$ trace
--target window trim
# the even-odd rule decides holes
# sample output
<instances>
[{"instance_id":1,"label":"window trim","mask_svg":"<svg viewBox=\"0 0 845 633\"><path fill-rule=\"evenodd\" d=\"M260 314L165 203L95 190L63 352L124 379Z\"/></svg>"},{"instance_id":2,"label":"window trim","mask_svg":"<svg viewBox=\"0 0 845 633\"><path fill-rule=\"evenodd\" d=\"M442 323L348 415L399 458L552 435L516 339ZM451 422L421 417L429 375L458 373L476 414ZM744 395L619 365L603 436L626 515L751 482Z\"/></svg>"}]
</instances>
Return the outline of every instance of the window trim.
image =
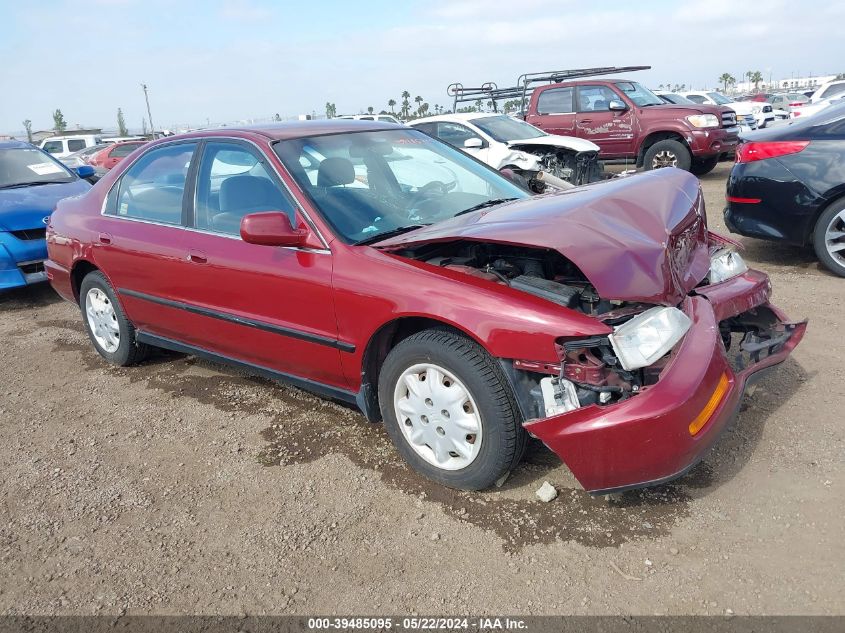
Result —
<instances>
[{"instance_id":1,"label":"window trim","mask_svg":"<svg viewBox=\"0 0 845 633\"><path fill-rule=\"evenodd\" d=\"M318 238L323 245L322 250L309 247L278 247L287 250L293 250L317 254L331 254L330 244L316 225L299 199L285 181L280 171L272 161L268 161L261 146L250 138L222 136L209 136L182 138L166 141L147 148L129 164L111 185L103 200L99 215L120 220L138 222L232 239L241 239L237 237L190 227L184 223L184 216L182 225L169 224L138 218L124 217L106 213L108 200L114 188L119 186L128 170L150 151L172 145L188 143L195 143L199 145L211 140L236 141L241 141L254 147L270 167L270 171L274 173L294 203L295 209ZM271 149L277 141L273 140L270 144ZM186 198L183 197L183 205Z\"/></svg>"}]
</instances>

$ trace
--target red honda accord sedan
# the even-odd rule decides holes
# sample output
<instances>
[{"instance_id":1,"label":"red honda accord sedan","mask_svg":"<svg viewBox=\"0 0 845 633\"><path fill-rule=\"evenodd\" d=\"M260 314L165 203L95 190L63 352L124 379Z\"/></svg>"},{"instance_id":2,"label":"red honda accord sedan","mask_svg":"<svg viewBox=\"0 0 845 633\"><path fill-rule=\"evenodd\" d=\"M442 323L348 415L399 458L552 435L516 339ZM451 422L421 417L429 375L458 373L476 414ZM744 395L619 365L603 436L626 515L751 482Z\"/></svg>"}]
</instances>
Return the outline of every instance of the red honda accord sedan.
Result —
<instances>
[{"instance_id":1,"label":"red honda accord sedan","mask_svg":"<svg viewBox=\"0 0 845 633\"><path fill-rule=\"evenodd\" d=\"M529 435L540 439L566 463L585 489L597 493L655 484L681 475L702 457L735 413L745 386L765 369L783 361L804 335L806 322L793 322L769 303L770 283L765 274L747 268L730 241L707 231L702 195L696 178L680 170L664 169L535 198L493 169L420 131L376 122L329 121L205 131L150 143L124 160L85 195L61 202L48 227L48 277L60 295L77 304L94 347L107 361L122 366L139 362L155 346L233 364L357 406L370 421L382 420L399 452L418 472L449 487L475 490L492 486L518 464Z\"/></svg>"}]
</instances>

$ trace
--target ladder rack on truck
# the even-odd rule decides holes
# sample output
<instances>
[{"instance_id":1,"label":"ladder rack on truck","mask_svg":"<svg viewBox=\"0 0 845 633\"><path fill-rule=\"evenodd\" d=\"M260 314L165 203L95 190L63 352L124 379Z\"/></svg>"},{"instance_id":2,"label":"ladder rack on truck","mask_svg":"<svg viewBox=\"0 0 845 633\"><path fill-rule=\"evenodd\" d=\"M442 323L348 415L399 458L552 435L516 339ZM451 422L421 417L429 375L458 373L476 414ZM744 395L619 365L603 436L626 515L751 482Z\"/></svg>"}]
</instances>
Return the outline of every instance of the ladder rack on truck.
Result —
<instances>
[{"instance_id":1,"label":"ladder rack on truck","mask_svg":"<svg viewBox=\"0 0 845 633\"><path fill-rule=\"evenodd\" d=\"M650 69L652 66L628 66L624 67L602 67L543 72L537 73L526 73L518 76L517 85L509 88L500 88L493 82L487 82L478 87L465 87L459 82L450 84L447 88L447 95L453 97L453 111L457 111L458 103L474 102L480 99L492 101L493 110L497 112L497 101L505 99L520 99L520 111L525 111L526 100L533 90L534 85L541 83L557 83L575 78L588 77L631 72Z\"/></svg>"}]
</instances>

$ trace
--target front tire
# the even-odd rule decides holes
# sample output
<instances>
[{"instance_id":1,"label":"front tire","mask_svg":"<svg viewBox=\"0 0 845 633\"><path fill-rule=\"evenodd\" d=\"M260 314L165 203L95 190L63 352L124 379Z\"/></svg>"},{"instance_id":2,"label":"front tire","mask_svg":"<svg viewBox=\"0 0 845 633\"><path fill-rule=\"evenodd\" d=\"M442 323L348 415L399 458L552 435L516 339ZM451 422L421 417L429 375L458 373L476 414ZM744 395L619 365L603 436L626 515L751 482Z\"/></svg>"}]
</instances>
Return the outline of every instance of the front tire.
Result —
<instances>
[{"instance_id":1,"label":"front tire","mask_svg":"<svg viewBox=\"0 0 845 633\"><path fill-rule=\"evenodd\" d=\"M113 289L105 276L99 271L94 271L85 276L80 287L80 306L86 330L97 352L110 363L119 366L128 366L141 361L148 353L148 346L137 342L135 328L126 317Z\"/></svg>"},{"instance_id":2,"label":"front tire","mask_svg":"<svg viewBox=\"0 0 845 633\"><path fill-rule=\"evenodd\" d=\"M690 170L692 160L690 152L686 146L678 140L666 139L657 142L650 146L644 154L643 165L644 171L666 167L674 167L688 171Z\"/></svg>"},{"instance_id":3,"label":"front tire","mask_svg":"<svg viewBox=\"0 0 845 633\"><path fill-rule=\"evenodd\" d=\"M711 172L717 165L720 157L719 154L711 157L703 159L693 159L691 165L690 170L694 175L701 176Z\"/></svg>"},{"instance_id":4,"label":"front tire","mask_svg":"<svg viewBox=\"0 0 845 633\"><path fill-rule=\"evenodd\" d=\"M467 490L480 490L490 487L512 470L522 457L527 438L515 403L502 371L485 350L469 338L447 330L431 329L413 335L402 341L388 354L379 375L379 400L385 427L398 451L415 471L447 487Z\"/></svg>"},{"instance_id":5,"label":"front tire","mask_svg":"<svg viewBox=\"0 0 845 633\"><path fill-rule=\"evenodd\" d=\"M819 218L814 229L813 243L817 257L826 268L838 276L845 277L845 198L836 202L826 209Z\"/></svg>"}]
</instances>

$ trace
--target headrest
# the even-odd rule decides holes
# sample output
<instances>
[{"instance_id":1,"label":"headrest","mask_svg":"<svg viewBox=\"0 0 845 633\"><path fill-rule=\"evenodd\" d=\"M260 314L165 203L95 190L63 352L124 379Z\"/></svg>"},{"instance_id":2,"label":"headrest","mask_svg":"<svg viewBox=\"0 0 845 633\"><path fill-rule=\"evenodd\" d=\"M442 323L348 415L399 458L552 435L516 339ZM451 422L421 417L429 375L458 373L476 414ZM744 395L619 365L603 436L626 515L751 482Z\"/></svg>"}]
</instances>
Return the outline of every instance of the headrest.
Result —
<instances>
[{"instance_id":1,"label":"headrest","mask_svg":"<svg viewBox=\"0 0 845 633\"><path fill-rule=\"evenodd\" d=\"M338 157L325 158L320 164L318 171L317 185L321 187L330 187L340 185L345 185L353 183L355 179L355 170L352 162L347 159Z\"/></svg>"}]
</instances>

